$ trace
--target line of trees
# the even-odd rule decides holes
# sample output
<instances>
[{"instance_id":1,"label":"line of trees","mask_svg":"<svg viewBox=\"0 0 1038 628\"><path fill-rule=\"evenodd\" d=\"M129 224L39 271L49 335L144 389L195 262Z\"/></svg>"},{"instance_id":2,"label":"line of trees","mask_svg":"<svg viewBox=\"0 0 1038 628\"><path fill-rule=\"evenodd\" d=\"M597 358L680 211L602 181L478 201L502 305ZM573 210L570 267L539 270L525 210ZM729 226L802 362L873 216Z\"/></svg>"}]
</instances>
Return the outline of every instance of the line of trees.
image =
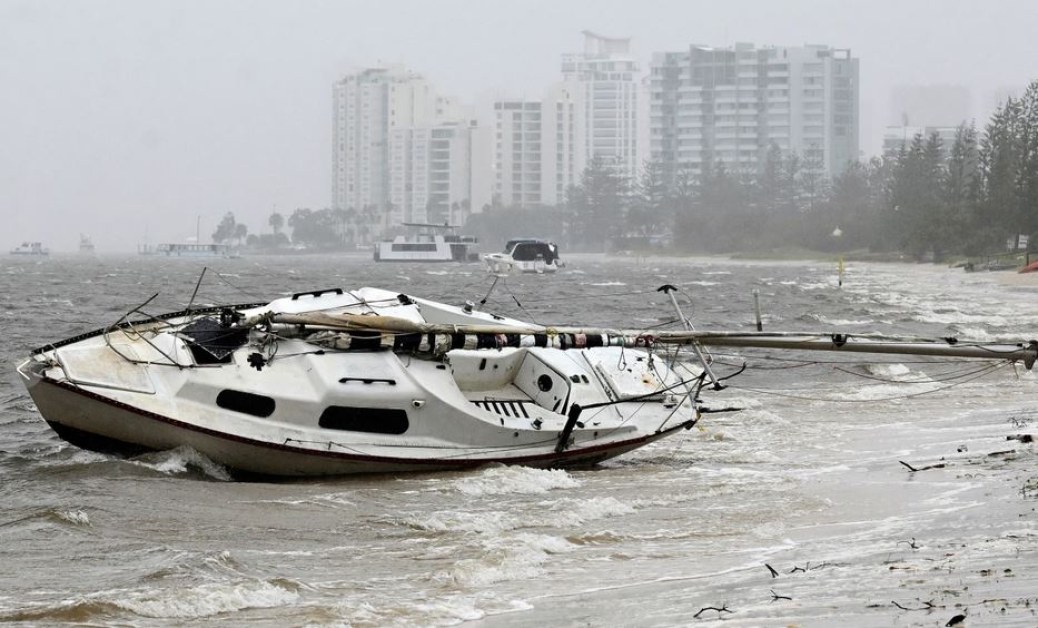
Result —
<instances>
[{"instance_id":1,"label":"line of trees","mask_svg":"<svg viewBox=\"0 0 1038 628\"><path fill-rule=\"evenodd\" d=\"M950 148L936 135L914 137L897 152L850 164L832 181L824 176L823 164L770 147L753 170L739 169L718 160L696 173L681 167L669 172L666 164L649 161L636 181L625 180L601 160L593 160L560 206L521 211L521 224L536 225L541 231L529 235L550 234L571 250L595 251L668 240L674 252L730 252L793 246L820 251L866 250L934 260L1004 251L1008 240L1024 233L1033 247L1038 245L1038 86L1035 80L1018 99L1010 98L997 109L981 133L972 123L960 125ZM495 207L472 218L481 235L503 239L513 232L518 209ZM554 228L543 228L544 219L554 220Z\"/></svg>"},{"instance_id":2,"label":"line of trees","mask_svg":"<svg viewBox=\"0 0 1038 628\"><path fill-rule=\"evenodd\" d=\"M296 246L316 250L350 250L356 248L358 243L370 243L378 234L382 216L374 205L366 207L361 211L324 208L317 210L298 208L287 217L275 211L267 218L272 233L249 234L247 226L236 221L233 212L227 212L212 235L213 242L241 245L267 250L286 248ZM291 239L284 231L286 225L291 232Z\"/></svg>"}]
</instances>

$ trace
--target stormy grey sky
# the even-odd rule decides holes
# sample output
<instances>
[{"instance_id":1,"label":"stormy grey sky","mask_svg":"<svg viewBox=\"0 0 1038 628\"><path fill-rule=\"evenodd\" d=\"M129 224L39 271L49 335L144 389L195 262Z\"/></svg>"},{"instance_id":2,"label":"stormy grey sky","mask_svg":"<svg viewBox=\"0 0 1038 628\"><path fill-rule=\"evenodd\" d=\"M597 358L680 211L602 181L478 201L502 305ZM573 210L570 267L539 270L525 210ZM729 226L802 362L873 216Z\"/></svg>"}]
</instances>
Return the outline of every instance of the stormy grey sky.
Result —
<instances>
[{"instance_id":1,"label":"stormy grey sky","mask_svg":"<svg viewBox=\"0 0 1038 628\"><path fill-rule=\"evenodd\" d=\"M861 145L867 156L879 151L883 126L890 123L890 89L899 84L957 84L971 89L974 116L982 125L999 90L1020 89L1038 76L1038 3L1033 0L843 0L616 1L612 0L444 0L316 1L112 0L106 1L0 0L0 247L11 249L23 240L42 240L55 251L75 251L80 233L91 234L100 252L133 251L139 242L181 241L194 234L199 215L203 242L228 210L255 233L268 230L266 218L274 207L286 215L297 207L327 207L330 197L331 84L345 72L383 62L404 63L465 104L498 94L540 96L544 86L558 78L561 54L581 51L584 28L609 36L630 36L645 71L652 51L685 49L691 42L725 47L741 40L762 45L824 44L850 48L861 64Z\"/></svg>"}]
</instances>

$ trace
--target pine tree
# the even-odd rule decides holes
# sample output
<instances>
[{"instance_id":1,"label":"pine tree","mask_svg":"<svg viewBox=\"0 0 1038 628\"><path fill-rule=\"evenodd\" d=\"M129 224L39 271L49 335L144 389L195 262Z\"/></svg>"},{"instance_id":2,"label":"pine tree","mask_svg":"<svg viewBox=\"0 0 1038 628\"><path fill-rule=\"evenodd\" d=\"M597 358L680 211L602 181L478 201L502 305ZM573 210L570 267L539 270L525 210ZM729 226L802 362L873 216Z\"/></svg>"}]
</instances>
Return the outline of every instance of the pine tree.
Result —
<instances>
[{"instance_id":1,"label":"pine tree","mask_svg":"<svg viewBox=\"0 0 1038 628\"><path fill-rule=\"evenodd\" d=\"M629 231L633 234L645 236L658 233L671 224L673 215L669 190L666 181L666 171L662 161L657 160L645 163L640 177L631 199L626 222Z\"/></svg>"},{"instance_id":2,"label":"pine tree","mask_svg":"<svg viewBox=\"0 0 1038 628\"><path fill-rule=\"evenodd\" d=\"M571 237L578 246L591 250L602 250L610 238L621 235L625 229L624 222L627 206L628 184L614 169L605 164L601 157L596 155L584 170L578 190L574 190L567 204L570 213Z\"/></svg>"},{"instance_id":3,"label":"pine tree","mask_svg":"<svg viewBox=\"0 0 1038 628\"><path fill-rule=\"evenodd\" d=\"M958 127L949 155L941 188L942 198L946 211L947 228L944 233L949 250L957 253L976 254L980 252L971 246L971 236L977 226L975 218L979 202L980 184L979 161L979 153L976 128L973 124L968 125L964 123Z\"/></svg>"},{"instance_id":4,"label":"pine tree","mask_svg":"<svg viewBox=\"0 0 1038 628\"><path fill-rule=\"evenodd\" d=\"M1021 102L1009 97L1006 102L995 112L986 127L979 151L979 157L983 182L983 198L977 218L983 229L975 235L983 247L990 249L1001 246L1007 236L1015 235L1019 230L1021 199L1017 185L1020 169Z\"/></svg>"},{"instance_id":5,"label":"pine tree","mask_svg":"<svg viewBox=\"0 0 1038 628\"><path fill-rule=\"evenodd\" d=\"M1038 231L1038 81L1033 81L1026 90L1020 100L1019 153L1019 169L1017 177L1017 185L1020 204L1017 217L1019 221L1018 225L1020 234L1028 234Z\"/></svg>"}]
</instances>

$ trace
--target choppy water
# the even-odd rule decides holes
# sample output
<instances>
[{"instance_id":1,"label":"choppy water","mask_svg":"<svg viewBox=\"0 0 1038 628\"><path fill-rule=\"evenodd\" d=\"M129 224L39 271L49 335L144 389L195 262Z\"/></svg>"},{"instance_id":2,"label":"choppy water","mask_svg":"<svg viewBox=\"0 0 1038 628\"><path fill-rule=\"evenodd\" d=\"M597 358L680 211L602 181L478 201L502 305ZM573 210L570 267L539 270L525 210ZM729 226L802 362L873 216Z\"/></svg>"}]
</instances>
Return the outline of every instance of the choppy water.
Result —
<instances>
[{"instance_id":1,"label":"choppy water","mask_svg":"<svg viewBox=\"0 0 1038 628\"><path fill-rule=\"evenodd\" d=\"M220 467L190 451L168 451L124 461L65 445L42 422L13 368L32 347L107 324L158 291L149 312L176 311L188 303L203 263L211 267L195 303L265 301L293 291L374 285L457 303L483 300L491 282L478 266L374 265L365 259L336 257L250 257L212 262L129 257L55 258L0 260L0 317L6 340L0 350L0 622L24 624L302 626L519 626L538 625L585 626L943 626L954 614L967 613L969 625L1038 625L1038 461L1033 446L1006 437L1038 431L1038 384L1033 373L1009 368L980 373L975 363L899 360L864 369L824 355L784 362L777 354L717 355L723 375L747 358L751 367L709 404L746 408L740 413L708 415L697 428L586 472L497 467L468 472L275 483L231 483ZM833 329L1013 340L1038 337L1038 285L1008 285L998 274L972 274L931 266L849 264L843 288L837 286L835 263L747 263L718 260L615 260L573 257L559 276L511 277L488 298L487 309L539 322L648 327L673 317L669 300L654 288L668 282L693 295L698 328L753 328L752 290L758 289L767 329ZM913 473L900 463L943 466Z\"/></svg>"}]
</instances>

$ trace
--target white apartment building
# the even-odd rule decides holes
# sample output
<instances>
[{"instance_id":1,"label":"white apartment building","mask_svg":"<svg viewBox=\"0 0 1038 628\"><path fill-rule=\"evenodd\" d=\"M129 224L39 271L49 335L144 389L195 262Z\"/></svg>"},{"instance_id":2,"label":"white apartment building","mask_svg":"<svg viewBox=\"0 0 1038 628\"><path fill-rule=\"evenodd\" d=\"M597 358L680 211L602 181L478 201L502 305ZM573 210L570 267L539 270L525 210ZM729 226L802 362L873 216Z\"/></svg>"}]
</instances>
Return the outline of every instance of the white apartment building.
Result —
<instances>
[{"instance_id":1,"label":"white apartment building","mask_svg":"<svg viewBox=\"0 0 1038 628\"><path fill-rule=\"evenodd\" d=\"M585 48L583 54L564 54L562 64L563 81L582 91L583 120L576 120L585 130L582 147L583 158L588 161L597 156L623 176L633 178L637 176L641 168L641 157L639 153L638 123L639 96L642 91L638 65L630 50L630 39L604 37L584 30Z\"/></svg>"},{"instance_id":2,"label":"white apartment building","mask_svg":"<svg viewBox=\"0 0 1038 628\"><path fill-rule=\"evenodd\" d=\"M493 199L490 172L492 142L489 129L477 126L474 122L465 123L458 122L423 128L395 128L390 135L389 194L388 218L390 226L406 222L462 225L470 214L479 211Z\"/></svg>"},{"instance_id":3,"label":"white apartment building","mask_svg":"<svg viewBox=\"0 0 1038 628\"><path fill-rule=\"evenodd\" d=\"M498 202L504 206L530 207L545 204L542 186L543 163L542 150L543 129L542 118L542 103L537 101L510 100L494 102L496 135L495 150L495 192Z\"/></svg>"},{"instance_id":4,"label":"white apartment building","mask_svg":"<svg viewBox=\"0 0 1038 628\"><path fill-rule=\"evenodd\" d=\"M858 59L852 57L849 50L820 46L756 48L753 44L740 43L730 48L712 48L693 44L687 51L655 53L651 63L650 88L650 159L662 161L672 173L679 165L700 173L706 164L724 162L729 169L756 169L773 144L787 154L795 154L832 177L841 173L849 162L858 158L859 108Z\"/></svg>"},{"instance_id":5,"label":"white apartment building","mask_svg":"<svg viewBox=\"0 0 1038 628\"><path fill-rule=\"evenodd\" d=\"M496 144L495 153L495 193L502 206L523 206L554 205L564 202L567 188L579 183L584 170L595 156L623 176L634 178L639 174L643 142L639 141L639 109L643 89L636 62L630 51L629 39L607 38L585 31L585 49L583 53L563 55L562 66L563 80L550 86L540 100L500 100L495 103Z\"/></svg>"},{"instance_id":6,"label":"white apartment building","mask_svg":"<svg viewBox=\"0 0 1038 628\"><path fill-rule=\"evenodd\" d=\"M332 208L361 210L372 205L381 212L383 228L404 222L433 220L450 213L451 208L465 207L477 211L490 202L492 187L489 170L492 157L489 130L481 130L465 117L456 103L439 95L431 84L420 75L399 66L366 69L346 76L333 86Z\"/></svg>"},{"instance_id":7,"label":"white apartment building","mask_svg":"<svg viewBox=\"0 0 1038 628\"><path fill-rule=\"evenodd\" d=\"M543 204L556 205L564 202L569 186L579 184L584 170L589 160L586 148L589 128L584 122L586 118L586 89L579 81L567 81L550 86L543 102L542 121L543 125L542 142L542 183L541 192Z\"/></svg>"},{"instance_id":8,"label":"white apartment building","mask_svg":"<svg viewBox=\"0 0 1038 628\"><path fill-rule=\"evenodd\" d=\"M577 122L582 118L582 86L569 83L559 83L551 87L542 101L513 100L495 102L496 147L495 152L495 192L500 203L505 206L533 207L543 205L555 205L564 201L567 188L579 182L587 161L583 149L586 129Z\"/></svg>"}]
</instances>

